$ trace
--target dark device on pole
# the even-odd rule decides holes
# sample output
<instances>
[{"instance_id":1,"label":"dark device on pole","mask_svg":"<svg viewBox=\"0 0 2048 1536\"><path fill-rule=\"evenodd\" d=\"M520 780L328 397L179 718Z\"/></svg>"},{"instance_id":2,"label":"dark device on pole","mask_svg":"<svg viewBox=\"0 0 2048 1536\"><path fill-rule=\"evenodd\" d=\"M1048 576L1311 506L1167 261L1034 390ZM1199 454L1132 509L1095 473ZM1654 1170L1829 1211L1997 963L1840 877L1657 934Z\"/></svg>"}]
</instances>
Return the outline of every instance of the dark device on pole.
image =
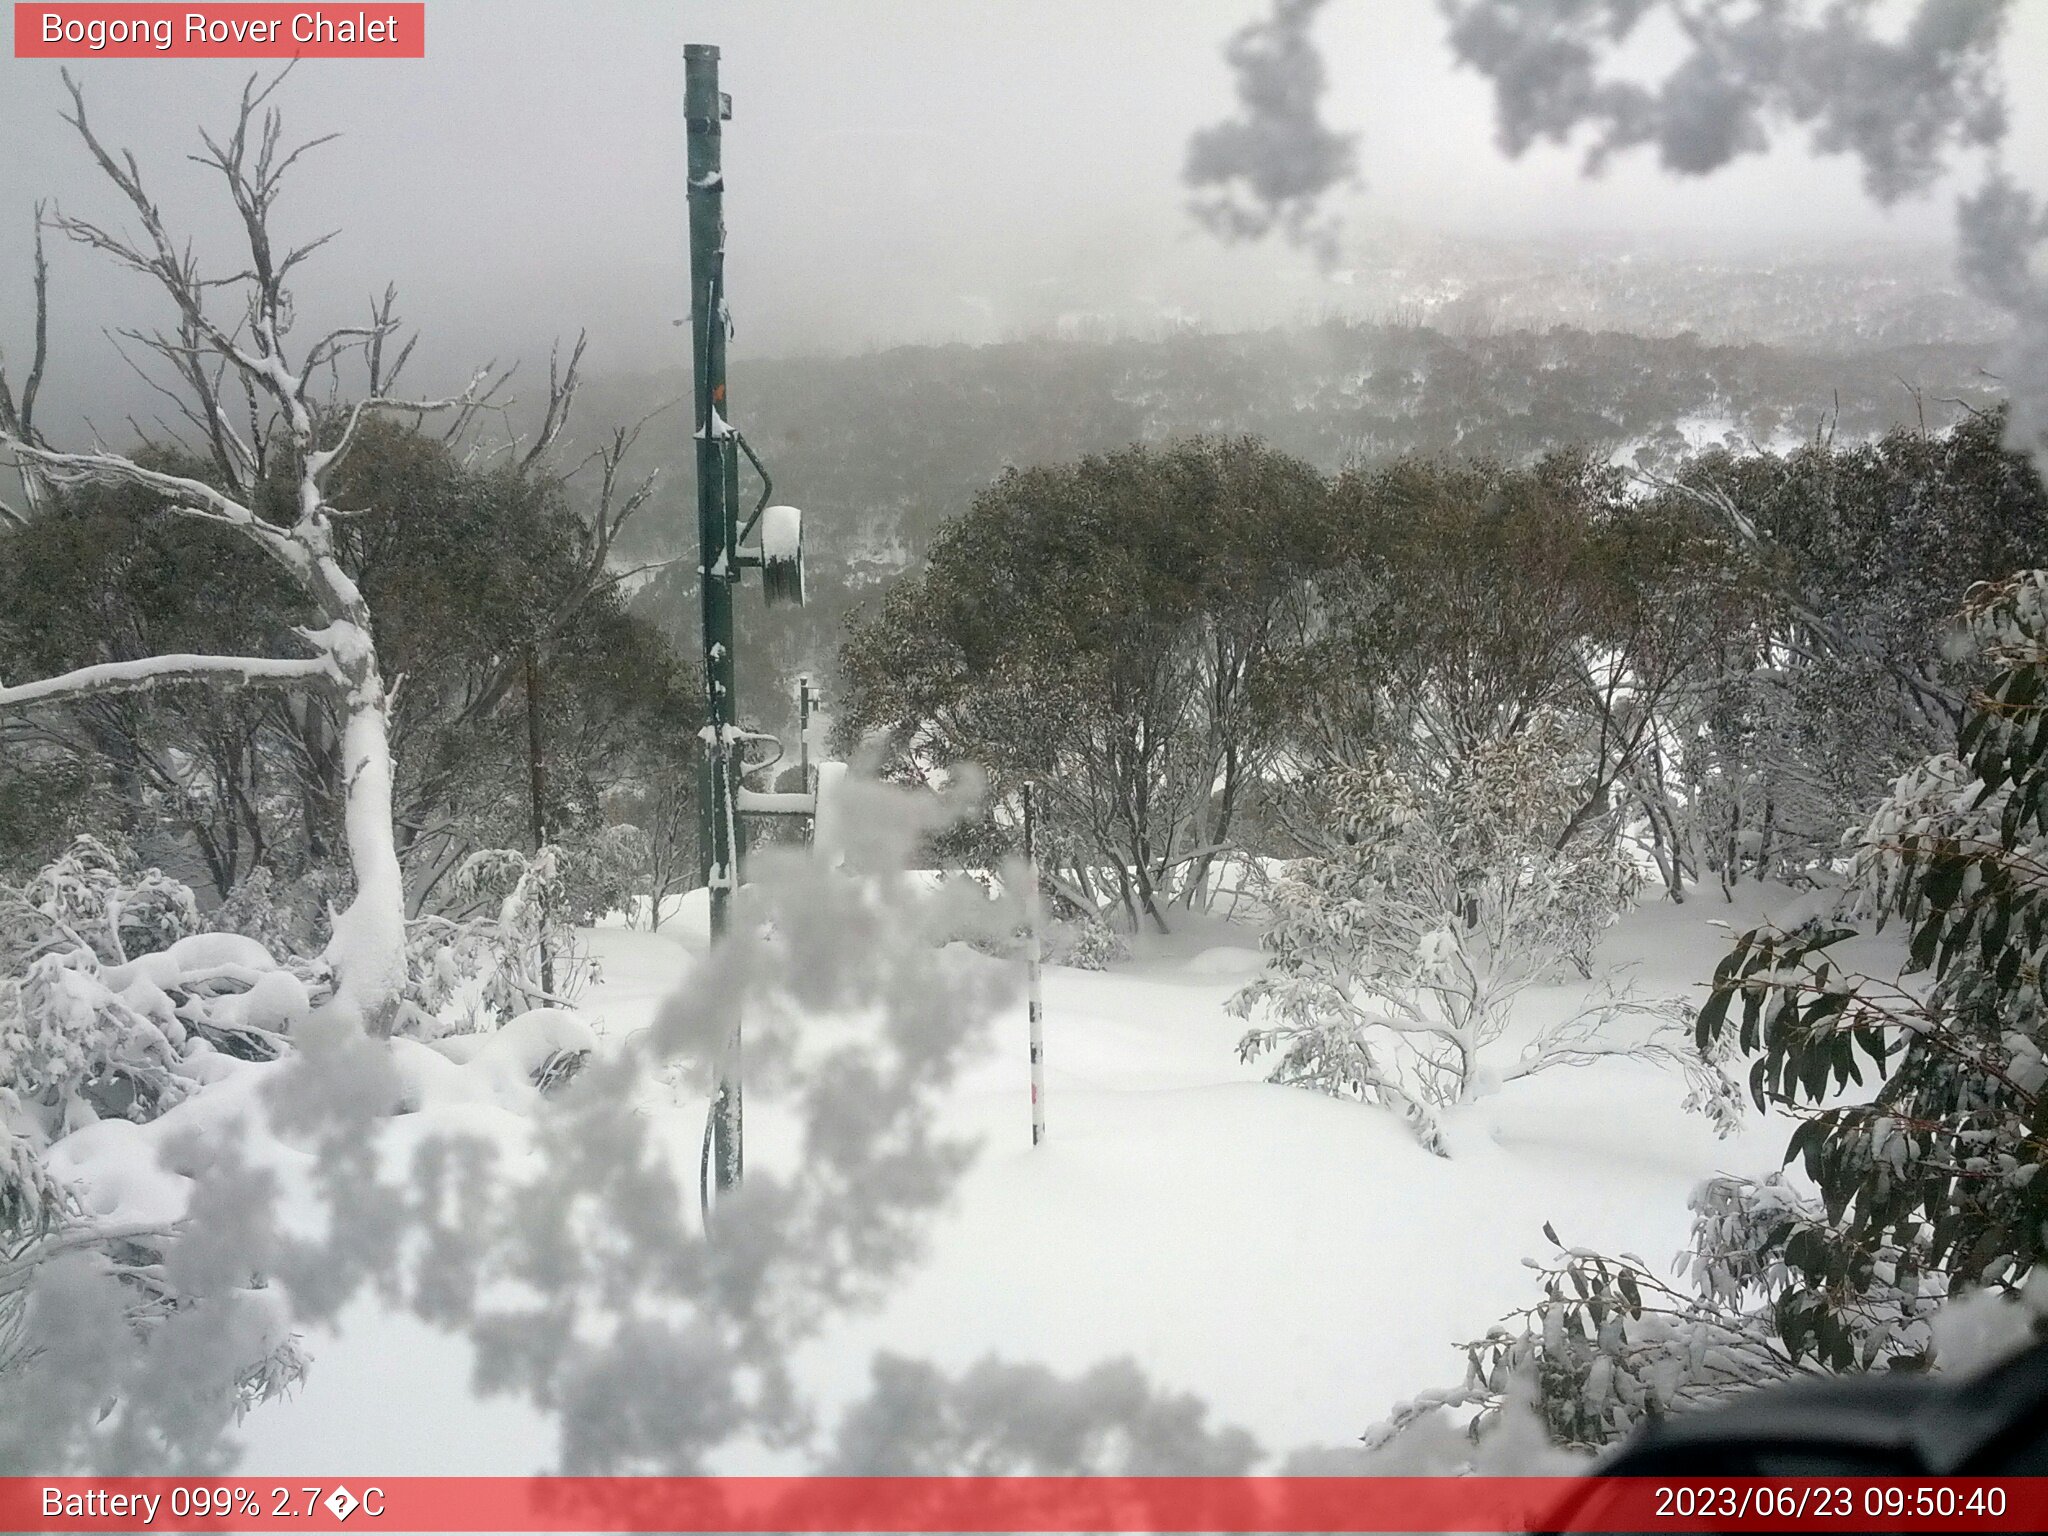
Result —
<instances>
[{"instance_id":1,"label":"dark device on pole","mask_svg":"<svg viewBox=\"0 0 2048 1536\"><path fill-rule=\"evenodd\" d=\"M719 87L719 49L696 43L685 47L685 99L694 422L706 717L699 784L701 871L709 896L712 944L723 942L732 926L732 900L741 883L740 814L798 814L780 795L772 806L745 806L743 747L759 733L739 730L733 592L746 569L761 568L765 596L771 604L803 601L801 513L794 507L768 505L773 485L759 459L734 426L726 374L726 346L730 328L724 281L722 124L731 117L731 102ZM724 1041L709 1128L708 1155L719 1191L736 1188L744 1170L741 1020L735 1011ZM742 454L761 480L761 497L744 525L740 522L739 475ZM747 547L758 526L761 539Z\"/></svg>"}]
</instances>

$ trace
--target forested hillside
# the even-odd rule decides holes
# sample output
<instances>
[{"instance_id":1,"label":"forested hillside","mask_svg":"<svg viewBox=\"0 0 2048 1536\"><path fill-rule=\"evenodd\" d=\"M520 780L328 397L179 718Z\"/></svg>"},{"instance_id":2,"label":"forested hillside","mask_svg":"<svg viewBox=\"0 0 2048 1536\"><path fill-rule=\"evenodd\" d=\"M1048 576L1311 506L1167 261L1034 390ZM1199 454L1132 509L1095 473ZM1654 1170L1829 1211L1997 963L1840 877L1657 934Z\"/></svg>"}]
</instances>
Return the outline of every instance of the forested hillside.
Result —
<instances>
[{"instance_id":1,"label":"forested hillside","mask_svg":"<svg viewBox=\"0 0 2048 1536\"><path fill-rule=\"evenodd\" d=\"M924 554L934 533L1007 466L1045 463L1181 435L1250 435L1327 472L1416 452L1522 461L1574 444L1624 466L1671 470L1688 451L1717 446L1787 449L1817 436L1862 441L1896 425L1940 427L1997 398L1984 346L1950 342L1824 352L1560 329L1459 336L1421 325L1333 323L1303 329L1102 340L1047 338L998 344L910 347L846 357L735 361L732 391L750 438L775 474L776 497L806 508L812 601L803 611L742 609L757 674L825 666L848 612ZM632 531L641 558L667 558L694 544L693 473L681 412L669 412L641 440L644 462L662 467L661 493ZM689 392L686 373L591 379L579 404L581 433L588 440ZM639 592L639 609L684 642L694 635L695 572L682 562L663 569ZM743 682L750 707L772 711L781 705Z\"/></svg>"}]
</instances>

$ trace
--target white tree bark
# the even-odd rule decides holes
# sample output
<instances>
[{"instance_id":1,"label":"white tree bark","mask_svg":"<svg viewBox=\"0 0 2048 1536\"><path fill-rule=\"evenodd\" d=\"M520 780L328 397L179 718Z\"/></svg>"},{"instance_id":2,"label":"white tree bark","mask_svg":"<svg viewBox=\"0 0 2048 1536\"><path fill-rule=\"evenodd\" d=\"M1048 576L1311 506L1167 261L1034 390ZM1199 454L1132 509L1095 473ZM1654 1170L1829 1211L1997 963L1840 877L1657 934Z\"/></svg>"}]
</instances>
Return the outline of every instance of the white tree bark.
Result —
<instances>
[{"instance_id":1,"label":"white tree bark","mask_svg":"<svg viewBox=\"0 0 2048 1536\"><path fill-rule=\"evenodd\" d=\"M324 238L275 257L268 217L284 173L310 145L281 154L279 114L257 111L277 84L245 87L235 131L222 142L202 134L209 154L195 158L221 172L243 224L250 266L235 278L207 281L169 236L131 154L115 159L92 134L80 89L66 74L74 109L67 119L139 218L144 237L136 242L62 213L49 222L69 237L156 281L177 308L177 337L138 338L169 365L193 399L186 418L204 428L219 484L157 470L105 450L70 454L51 449L11 411L0 422L0 440L30 483L51 487L89 484L134 486L156 493L160 507L182 517L231 527L266 553L307 596L318 622L297 632L310 654L304 657L163 656L97 666L0 688L0 709L44 705L94 694L196 682L312 688L336 700L343 716L344 822L356 893L335 919L325 956L336 974L335 1008L369 1032L390 1032L406 981L403 885L394 836L387 684L381 672L368 603L334 552L334 523L349 515L328 502L327 481L348 453L364 415L374 410L474 412L491 394L480 372L460 395L444 400L401 400L384 393L383 344L398 329L388 293L368 326L331 331L288 359L284 342L293 309L285 278ZM352 352L362 353L370 375L367 395L348 407L314 398L316 373ZM257 491L281 460L296 470L296 520L275 523L257 512ZM208 298L223 291L247 308L239 324L223 326L208 314ZM250 403L248 436L234 429L223 390L237 385Z\"/></svg>"}]
</instances>

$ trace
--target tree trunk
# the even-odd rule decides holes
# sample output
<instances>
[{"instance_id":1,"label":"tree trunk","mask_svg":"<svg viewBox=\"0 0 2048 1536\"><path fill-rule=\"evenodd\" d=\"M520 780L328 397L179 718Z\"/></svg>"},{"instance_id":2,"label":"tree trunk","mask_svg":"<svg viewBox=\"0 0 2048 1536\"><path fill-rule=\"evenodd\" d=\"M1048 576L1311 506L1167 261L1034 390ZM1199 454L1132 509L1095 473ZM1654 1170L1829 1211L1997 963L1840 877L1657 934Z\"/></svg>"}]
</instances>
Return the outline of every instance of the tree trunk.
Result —
<instances>
[{"instance_id":1,"label":"tree trunk","mask_svg":"<svg viewBox=\"0 0 2048 1536\"><path fill-rule=\"evenodd\" d=\"M1164 935L1171 931L1158 907L1155 887L1141 855L1134 867L1137 892L1140 909L1152 921L1158 933Z\"/></svg>"},{"instance_id":2,"label":"tree trunk","mask_svg":"<svg viewBox=\"0 0 2048 1536\"><path fill-rule=\"evenodd\" d=\"M385 692L373 653L365 646L358 673L349 686L341 745L346 789L344 822L356 889L350 904L334 919L332 934L323 955L335 972L335 1007L371 1035L391 1035L406 982L404 886L393 831L393 791Z\"/></svg>"},{"instance_id":3,"label":"tree trunk","mask_svg":"<svg viewBox=\"0 0 2048 1536\"><path fill-rule=\"evenodd\" d=\"M546 786L541 695L541 668L536 646L530 642L524 648L523 660L526 703L531 835L536 856L547 846ZM548 916L546 891L544 885L540 896L541 914L540 967L542 990L551 995L555 992L553 958L547 939Z\"/></svg>"}]
</instances>

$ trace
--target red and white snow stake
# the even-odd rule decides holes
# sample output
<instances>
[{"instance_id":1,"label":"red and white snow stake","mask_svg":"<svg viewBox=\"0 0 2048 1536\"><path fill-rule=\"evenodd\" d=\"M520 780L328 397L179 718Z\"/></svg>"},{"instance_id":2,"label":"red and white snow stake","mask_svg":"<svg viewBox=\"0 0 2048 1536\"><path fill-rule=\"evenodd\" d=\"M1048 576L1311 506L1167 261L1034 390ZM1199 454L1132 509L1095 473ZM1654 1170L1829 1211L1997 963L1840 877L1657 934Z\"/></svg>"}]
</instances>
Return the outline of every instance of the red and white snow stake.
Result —
<instances>
[{"instance_id":1,"label":"red and white snow stake","mask_svg":"<svg viewBox=\"0 0 2048 1536\"><path fill-rule=\"evenodd\" d=\"M1027 782L1022 791L1024 856L1026 869L1025 896L1028 932L1028 1007L1032 1145L1039 1145L1045 1137L1045 1102L1043 1052L1043 1010L1041 988L1042 941L1038 866L1036 856L1033 787Z\"/></svg>"}]
</instances>

